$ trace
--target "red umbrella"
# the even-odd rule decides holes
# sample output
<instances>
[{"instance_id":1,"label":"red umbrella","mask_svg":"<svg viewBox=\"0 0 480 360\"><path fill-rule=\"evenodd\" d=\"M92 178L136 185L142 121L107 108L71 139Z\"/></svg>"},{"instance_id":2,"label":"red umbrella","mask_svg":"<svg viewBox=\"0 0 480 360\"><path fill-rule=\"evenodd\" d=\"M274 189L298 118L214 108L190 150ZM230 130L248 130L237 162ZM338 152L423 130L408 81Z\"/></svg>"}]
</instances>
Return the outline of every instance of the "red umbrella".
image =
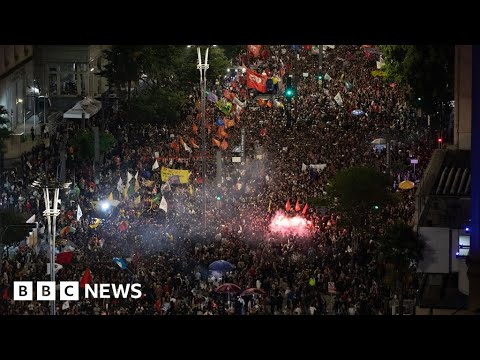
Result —
<instances>
[{"instance_id":1,"label":"red umbrella","mask_svg":"<svg viewBox=\"0 0 480 360\"><path fill-rule=\"evenodd\" d=\"M228 294L233 293L237 293L241 292L241 288L238 285L230 283L226 283L224 284L219 286L216 290L217 293L226 293Z\"/></svg>"},{"instance_id":2,"label":"red umbrella","mask_svg":"<svg viewBox=\"0 0 480 360\"><path fill-rule=\"evenodd\" d=\"M252 294L266 295L266 294L263 290L256 288L249 288L245 290L239 295L241 296L254 295Z\"/></svg>"}]
</instances>

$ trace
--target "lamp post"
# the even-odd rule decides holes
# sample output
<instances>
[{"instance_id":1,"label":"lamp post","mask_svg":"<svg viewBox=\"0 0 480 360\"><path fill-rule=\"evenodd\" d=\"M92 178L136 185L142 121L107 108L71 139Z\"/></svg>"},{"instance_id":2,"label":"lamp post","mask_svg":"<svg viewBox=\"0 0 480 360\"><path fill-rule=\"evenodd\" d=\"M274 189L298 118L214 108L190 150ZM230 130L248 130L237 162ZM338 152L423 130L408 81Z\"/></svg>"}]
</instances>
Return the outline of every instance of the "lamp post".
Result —
<instances>
[{"instance_id":1,"label":"lamp post","mask_svg":"<svg viewBox=\"0 0 480 360\"><path fill-rule=\"evenodd\" d=\"M71 183L60 183L57 181L36 181L33 182L32 187L43 190L45 205L45 210L43 213L46 218L47 216L47 236L50 247L50 281L55 282L55 245L56 223L57 216L61 213L58 208L59 202L59 194L60 188L68 188ZM51 315L55 315L56 313L55 299L51 303Z\"/></svg>"},{"instance_id":2,"label":"lamp post","mask_svg":"<svg viewBox=\"0 0 480 360\"><path fill-rule=\"evenodd\" d=\"M201 50L200 46L197 46L197 50L198 60L197 68L200 73L201 104L202 108L202 180L203 190L202 188L203 196L203 232L206 239L206 232L207 212L206 189L206 116L205 112L206 108L206 72L209 67L208 60L209 46L207 46L205 53L205 60L203 64L202 61Z\"/></svg>"}]
</instances>

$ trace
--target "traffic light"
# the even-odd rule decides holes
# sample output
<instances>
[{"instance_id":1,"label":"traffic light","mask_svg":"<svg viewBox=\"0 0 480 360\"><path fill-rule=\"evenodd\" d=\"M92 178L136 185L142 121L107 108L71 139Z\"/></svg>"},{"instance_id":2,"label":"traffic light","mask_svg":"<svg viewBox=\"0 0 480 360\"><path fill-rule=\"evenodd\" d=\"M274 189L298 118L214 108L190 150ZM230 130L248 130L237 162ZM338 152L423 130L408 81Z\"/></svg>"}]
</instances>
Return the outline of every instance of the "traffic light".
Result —
<instances>
[{"instance_id":1,"label":"traffic light","mask_svg":"<svg viewBox=\"0 0 480 360\"><path fill-rule=\"evenodd\" d=\"M290 101L294 95L294 90L292 84L292 80L291 76L288 76L286 82L285 92L284 94L287 101Z\"/></svg>"}]
</instances>

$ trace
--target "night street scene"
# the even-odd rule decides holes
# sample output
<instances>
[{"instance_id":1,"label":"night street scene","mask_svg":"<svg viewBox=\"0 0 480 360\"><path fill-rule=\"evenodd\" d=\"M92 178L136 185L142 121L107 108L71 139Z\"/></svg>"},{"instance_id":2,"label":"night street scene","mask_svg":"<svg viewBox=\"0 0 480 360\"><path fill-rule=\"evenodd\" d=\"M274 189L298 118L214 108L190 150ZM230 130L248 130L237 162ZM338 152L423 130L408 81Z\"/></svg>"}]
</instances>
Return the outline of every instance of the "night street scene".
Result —
<instances>
[{"instance_id":1,"label":"night street scene","mask_svg":"<svg viewBox=\"0 0 480 360\"><path fill-rule=\"evenodd\" d=\"M480 166L472 159L480 159L480 46L463 45L184 45L0 45L0 315L388 315L475 315L480 311L480 254L479 239L480 199Z\"/></svg>"}]
</instances>

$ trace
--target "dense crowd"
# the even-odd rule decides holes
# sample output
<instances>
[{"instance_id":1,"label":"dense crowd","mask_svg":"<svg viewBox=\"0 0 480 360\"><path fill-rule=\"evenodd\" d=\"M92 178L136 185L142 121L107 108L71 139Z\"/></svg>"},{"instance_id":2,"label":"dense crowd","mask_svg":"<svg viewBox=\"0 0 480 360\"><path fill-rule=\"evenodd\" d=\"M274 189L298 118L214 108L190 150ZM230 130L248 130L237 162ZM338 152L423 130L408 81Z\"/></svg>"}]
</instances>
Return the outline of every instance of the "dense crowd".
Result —
<instances>
[{"instance_id":1,"label":"dense crowd","mask_svg":"<svg viewBox=\"0 0 480 360\"><path fill-rule=\"evenodd\" d=\"M73 259L56 273L57 281L80 280L88 267L95 283L141 283L143 296L139 299L81 299L76 302L57 302L57 314L157 314L161 315L272 314L318 315L323 314L385 314L387 300L395 294L384 283L386 268L376 257L377 241L388 225L399 219L410 222L414 212L413 192L398 191L400 181L420 179L435 143L426 123L405 102L405 89L399 85L385 83L375 72L378 55L358 46L336 46L325 51L320 70L318 55L312 55L311 46L264 46L258 57L244 50L234 61L240 66L218 81L211 91L220 99L226 90L235 94L234 108L225 114L209 99L206 105L207 133L207 179L202 179L200 90L193 88L178 126L138 125L129 121L124 112L118 111L101 124L98 119L90 123L115 136L118 144L105 157L99 169L79 160L69 139L82 125L72 122L52 130L50 146L37 148L22 157L22 170L2 173L1 207L36 216L40 223L40 245L34 248L21 245L14 255L5 254L1 269L0 314L49 314L48 302L13 302L13 280L46 280L47 247L44 220L39 214L44 208L42 194L28 185L42 174L58 174L60 161L59 149L67 150L67 179L73 182L71 189L62 195L62 212L57 221L57 230L70 226L76 229L58 236L58 252L73 251ZM342 214L315 206L312 202L326 196L328 182L340 169L358 164L369 165L387 173L386 148L372 145L373 140L392 133L391 163L394 179L391 190L400 192L401 202L364 215L366 227L353 230L342 225ZM304 215L311 224L311 235L305 238L272 235L268 226L275 213L283 210L289 198L293 206L298 199L302 207L312 201ZM275 91L259 100L257 91L246 88L246 78L241 65L275 80ZM161 166L190 171L188 185L161 182ZM239 292L219 293L215 290L223 283L234 283L242 289L257 288L263 293L240 296ZM209 263L222 258L235 266L234 270L215 274L208 270ZM296 92L289 111L283 94L288 75L293 75ZM240 144L242 127L245 131L245 163L232 162L232 151ZM207 230L204 234L202 185L205 181L207 192ZM120 201L106 212L98 209L99 203L110 197ZM216 153L224 146L221 174L217 174ZM411 158L420 159L415 174L408 165ZM127 269L120 268L112 258L126 259ZM409 295L414 296L416 285L414 279L408 286ZM329 296L328 283L334 283L335 296ZM219 127L219 116L233 126ZM363 111L361 117L351 114L356 108ZM168 211L159 208L163 197ZM77 221L78 205L84 215ZM102 218L101 224L95 227L95 218ZM341 94L341 105L334 98Z\"/></svg>"}]
</instances>

